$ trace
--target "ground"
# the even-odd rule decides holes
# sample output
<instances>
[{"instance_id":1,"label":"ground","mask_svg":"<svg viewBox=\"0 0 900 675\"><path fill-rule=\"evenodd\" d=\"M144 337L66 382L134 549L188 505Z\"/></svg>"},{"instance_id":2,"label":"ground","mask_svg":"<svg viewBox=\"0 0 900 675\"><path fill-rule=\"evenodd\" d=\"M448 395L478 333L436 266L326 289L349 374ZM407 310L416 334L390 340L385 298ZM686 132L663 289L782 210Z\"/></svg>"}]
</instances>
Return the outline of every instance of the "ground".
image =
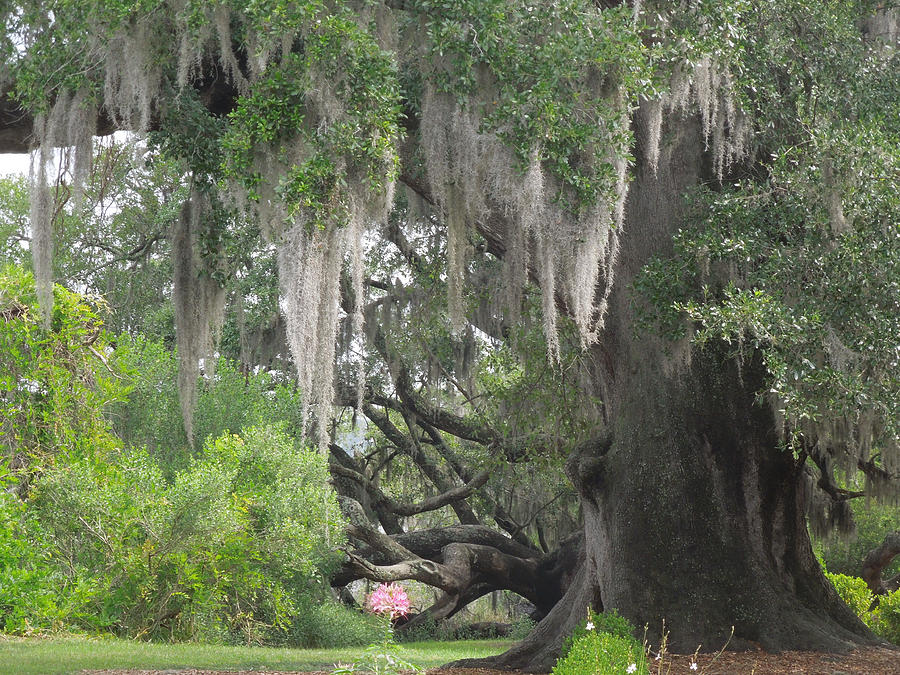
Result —
<instances>
[{"instance_id":1,"label":"ground","mask_svg":"<svg viewBox=\"0 0 900 675\"><path fill-rule=\"evenodd\" d=\"M769 654L762 652L726 652L719 655L709 654L700 654L696 657L697 669L691 670L690 665L694 658L690 655L667 655L664 665L654 664L651 668L652 675L787 675L791 674L814 675L900 675L900 649L876 648L857 649L848 654L831 654L819 652L785 652L778 654ZM234 671L189 670L100 670L84 671L84 675L239 675ZM427 675L511 675L509 671L500 671L484 669L432 669L427 671ZM295 673L269 671L253 673L241 670L240 675L300 675ZM327 670L303 675L331 675Z\"/></svg>"}]
</instances>

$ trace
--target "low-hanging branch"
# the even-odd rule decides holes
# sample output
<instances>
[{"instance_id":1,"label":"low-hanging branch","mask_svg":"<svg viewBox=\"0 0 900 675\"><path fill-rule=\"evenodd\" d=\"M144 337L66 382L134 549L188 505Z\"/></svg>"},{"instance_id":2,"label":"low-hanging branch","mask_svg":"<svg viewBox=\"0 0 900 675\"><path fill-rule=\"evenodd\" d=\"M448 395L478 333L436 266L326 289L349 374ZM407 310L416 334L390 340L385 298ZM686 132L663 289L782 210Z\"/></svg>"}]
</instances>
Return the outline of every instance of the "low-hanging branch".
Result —
<instances>
[{"instance_id":1,"label":"low-hanging branch","mask_svg":"<svg viewBox=\"0 0 900 675\"><path fill-rule=\"evenodd\" d=\"M496 590L510 590L526 598L542 612L548 611L562 596L579 556L580 536L571 537L549 554L543 554L483 526L456 526L417 531L391 537L360 522L362 507L347 500L341 501L353 524L347 531L352 537L364 542L369 546L347 552L347 560L332 580L333 585L339 587L361 578L384 582L412 579L427 583L443 591L444 595L421 616L413 618L413 625L429 617L435 621L447 618L476 598Z\"/></svg>"}]
</instances>

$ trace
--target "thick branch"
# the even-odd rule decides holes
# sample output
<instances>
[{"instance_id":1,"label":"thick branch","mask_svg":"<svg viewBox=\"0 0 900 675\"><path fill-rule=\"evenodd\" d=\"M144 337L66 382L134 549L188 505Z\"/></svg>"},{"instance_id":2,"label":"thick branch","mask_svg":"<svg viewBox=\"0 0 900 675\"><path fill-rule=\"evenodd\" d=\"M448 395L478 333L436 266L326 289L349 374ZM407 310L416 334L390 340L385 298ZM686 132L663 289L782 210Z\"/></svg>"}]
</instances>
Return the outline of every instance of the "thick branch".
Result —
<instances>
[{"instance_id":1,"label":"thick branch","mask_svg":"<svg viewBox=\"0 0 900 675\"><path fill-rule=\"evenodd\" d=\"M372 549L381 553L387 564L379 564L368 559L359 552L348 552L348 561L345 565L345 571L376 581L392 581L412 579L437 587L452 595L457 595L476 580L487 581L500 588L507 588L526 596L537 588L535 579L539 565L536 559L510 555L490 546L452 542L442 547L439 556L440 562L421 557L391 537L365 524L365 516L359 503L349 499L341 499L342 507L350 522L347 529L349 535L368 544ZM337 585L346 585L346 581L341 581Z\"/></svg>"},{"instance_id":2,"label":"thick branch","mask_svg":"<svg viewBox=\"0 0 900 675\"><path fill-rule=\"evenodd\" d=\"M513 591L535 602L539 600L538 590L543 586L539 578L540 565L537 559L509 555L489 546L455 542L447 545L440 551L441 562L423 559L410 553L408 557L392 563L380 565L372 562L355 552L348 553L348 566L360 576L376 581L394 581L413 579L441 589L447 596L439 604L442 608L434 618L445 618L444 611L454 611L462 595L473 585L487 585L496 590L504 589ZM383 538L391 539L369 529L351 526L348 530L352 536L368 540L379 549L384 546L384 552L393 557L403 548L395 543L387 544Z\"/></svg>"},{"instance_id":3,"label":"thick branch","mask_svg":"<svg viewBox=\"0 0 900 675\"><path fill-rule=\"evenodd\" d=\"M364 476L362 466L342 448L333 442L329 447L332 460L329 464L333 484L339 493L357 500L367 501L369 506L374 512L385 531L389 534L401 534L403 530L398 516L389 508L388 499L372 480L366 479L362 481L357 480L357 476ZM348 478L350 481L342 481L338 478Z\"/></svg>"},{"instance_id":4,"label":"thick branch","mask_svg":"<svg viewBox=\"0 0 900 675\"><path fill-rule=\"evenodd\" d=\"M882 572L900 552L900 529L887 535L881 545L867 554L862 566L862 577L875 595L886 595L900 587L900 574L894 577L886 582L882 580Z\"/></svg>"},{"instance_id":5,"label":"thick branch","mask_svg":"<svg viewBox=\"0 0 900 675\"><path fill-rule=\"evenodd\" d=\"M419 530L392 536L393 540L416 557L438 560L444 547L453 543L464 543L489 546L509 555L525 558L535 557L536 553L534 549L525 546L485 526L479 525L455 525L450 527ZM386 564L397 562L400 558L387 556L379 546L371 546L359 549L353 553L376 564ZM360 576L353 571L345 567L332 578L332 586L344 586Z\"/></svg>"},{"instance_id":6,"label":"thick branch","mask_svg":"<svg viewBox=\"0 0 900 675\"><path fill-rule=\"evenodd\" d=\"M817 445L808 450L809 455L820 470L820 475L816 485L830 496L834 502L840 502L865 496L865 491L851 491L839 487L835 481L830 463L824 453L820 452Z\"/></svg>"},{"instance_id":7,"label":"thick branch","mask_svg":"<svg viewBox=\"0 0 900 675\"><path fill-rule=\"evenodd\" d=\"M427 560L418 559L406 560L390 565L375 565L357 555L348 552L347 554L351 565L359 571L361 577L380 582L388 582L406 580L414 580L446 590L453 590L465 586L465 580L455 576L443 565Z\"/></svg>"}]
</instances>

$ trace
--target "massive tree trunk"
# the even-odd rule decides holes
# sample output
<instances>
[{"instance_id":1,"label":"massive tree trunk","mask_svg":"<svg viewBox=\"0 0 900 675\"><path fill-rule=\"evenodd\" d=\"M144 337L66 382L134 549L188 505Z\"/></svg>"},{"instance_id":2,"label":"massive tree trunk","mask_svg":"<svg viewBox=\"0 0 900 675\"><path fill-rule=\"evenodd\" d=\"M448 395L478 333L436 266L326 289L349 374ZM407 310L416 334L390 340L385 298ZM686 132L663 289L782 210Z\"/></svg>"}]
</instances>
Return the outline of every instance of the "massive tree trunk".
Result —
<instances>
[{"instance_id":1,"label":"massive tree trunk","mask_svg":"<svg viewBox=\"0 0 900 675\"><path fill-rule=\"evenodd\" d=\"M802 467L790 454L779 449L772 413L754 402L762 383L759 363L739 365L719 353L692 354L691 362L667 374L650 353L643 362L633 362L631 372L618 372L623 381L615 387L622 396L614 404L613 442L607 453L578 463L587 470L576 477L583 497L588 557L604 606L619 608L638 625L649 624L652 635L662 630L662 620L671 631L670 646L679 652L723 647L734 626L733 648L760 645L767 649L837 649L854 643L866 630L836 596L817 565L806 530Z\"/></svg>"},{"instance_id":2,"label":"massive tree trunk","mask_svg":"<svg viewBox=\"0 0 900 675\"><path fill-rule=\"evenodd\" d=\"M603 339L590 355L595 365L594 392L605 401L606 418L596 440L583 445L569 460L568 473L581 494L584 513L585 549L580 572L564 598L524 643L490 662L492 666L546 673L553 665L563 640L591 606L596 610L617 608L658 645L664 621L671 651L717 650L728 643L730 648L842 650L872 640L871 634L835 593L817 565L806 528L802 462L780 448L775 415L756 395L764 389L764 373L758 357L741 363L720 345L703 350L637 331L631 281L650 256L668 254L686 190L702 178L706 161L698 128L688 120L675 120L674 139L662 152L657 173L640 169L631 188L613 299Z\"/></svg>"}]
</instances>

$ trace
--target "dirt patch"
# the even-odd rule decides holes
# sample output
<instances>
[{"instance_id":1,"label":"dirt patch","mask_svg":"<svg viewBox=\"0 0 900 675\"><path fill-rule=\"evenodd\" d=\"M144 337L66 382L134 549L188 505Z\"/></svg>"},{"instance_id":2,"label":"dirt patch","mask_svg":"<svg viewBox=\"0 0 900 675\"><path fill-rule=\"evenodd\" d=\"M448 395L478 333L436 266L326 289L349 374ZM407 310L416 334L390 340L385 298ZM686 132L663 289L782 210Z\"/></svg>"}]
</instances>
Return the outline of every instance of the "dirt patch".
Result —
<instances>
[{"instance_id":1,"label":"dirt patch","mask_svg":"<svg viewBox=\"0 0 900 675\"><path fill-rule=\"evenodd\" d=\"M720 655L701 654L696 658L697 670L690 669L694 658L689 655L668 655L662 665L655 663L651 665L651 675L900 675L900 649L876 648L862 648L846 654L830 654L818 652L785 652L778 654L768 654L764 652L726 652ZM83 671L85 675L298 675L297 671L215 671L186 669L182 670L101 670ZM462 669L429 669L427 675L511 675L510 671L466 668ZM303 675L331 675L328 670Z\"/></svg>"}]
</instances>

